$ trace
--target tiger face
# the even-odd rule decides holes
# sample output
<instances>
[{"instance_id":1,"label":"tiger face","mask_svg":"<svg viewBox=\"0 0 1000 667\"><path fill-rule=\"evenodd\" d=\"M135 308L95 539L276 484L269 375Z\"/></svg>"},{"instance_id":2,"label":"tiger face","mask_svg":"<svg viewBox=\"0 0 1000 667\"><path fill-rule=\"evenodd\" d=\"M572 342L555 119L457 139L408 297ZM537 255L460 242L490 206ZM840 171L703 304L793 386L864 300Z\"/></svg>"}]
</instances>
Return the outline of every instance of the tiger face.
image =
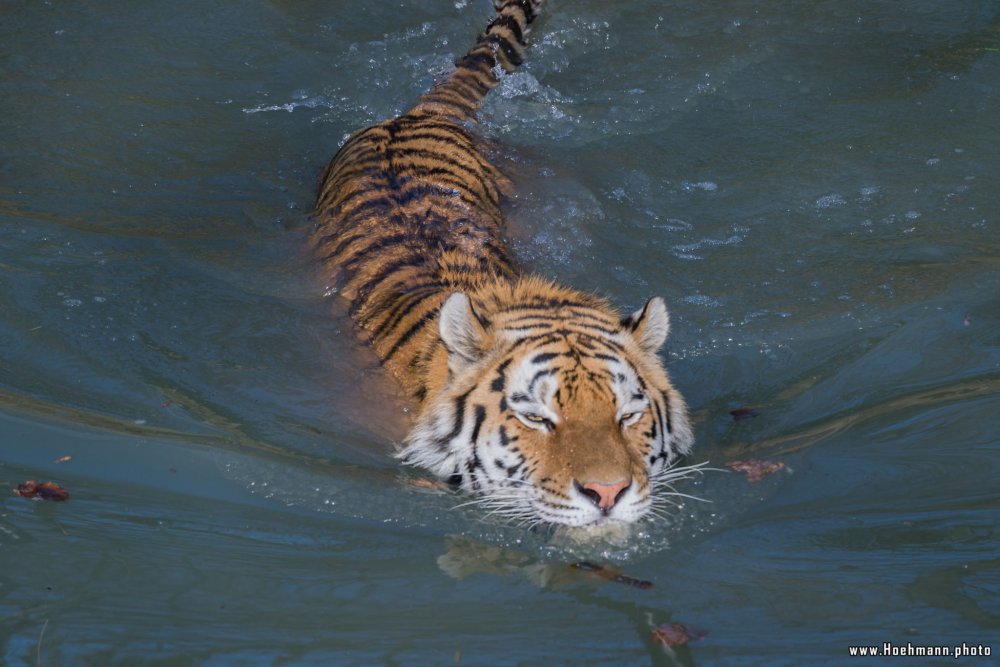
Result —
<instances>
[{"instance_id":1,"label":"tiger face","mask_svg":"<svg viewBox=\"0 0 1000 667\"><path fill-rule=\"evenodd\" d=\"M670 466L691 447L692 436L682 398L672 386L657 355L668 334L669 320L662 299L654 298L633 316L622 319L602 302L565 304L555 307L509 305L493 313L488 299L473 306L466 294L451 294L441 309L438 329L448 364L439 390L429 396L400 455L405 461L426 468L480 497L479 504L497 515L532 525L541 523L577 526L613 521L634 522L650 512L656 487L670 477Z\"/></svg>"}]
</instances>

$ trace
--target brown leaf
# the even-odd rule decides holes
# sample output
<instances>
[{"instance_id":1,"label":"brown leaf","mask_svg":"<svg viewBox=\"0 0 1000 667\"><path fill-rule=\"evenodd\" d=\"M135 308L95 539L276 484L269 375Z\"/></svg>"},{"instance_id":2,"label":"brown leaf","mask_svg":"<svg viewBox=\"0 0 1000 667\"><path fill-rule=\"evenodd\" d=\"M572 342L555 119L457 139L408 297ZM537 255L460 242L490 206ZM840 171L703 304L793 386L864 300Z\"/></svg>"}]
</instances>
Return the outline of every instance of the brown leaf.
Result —
<instances>
[{"instance_id":1,"label":"brown leaf","mask_svg":"<svg viewBox=\"0 0 1000 667\"><path fill-rule=\"evenodd\" d=\"M749 459L747 460L736 460L725 463L727 466L737 472L742 472L746 474L748 483L754 483L760 481L765 477L785 467L784 461L770 461L762 459Z\"/></svg>"},{"instance_id":2,"label":"brown leaf","mask_svg":"<svg viewBox=\"0 0 1000 667\"><path fill-rule=\"evenodd\" d=\"M66 490L53 482L49 481L38 486L37 492L37 496L43 500L58 501L63 501L68 500L70 494Z\"/></svg>"},{"instance_id":3,"label":"brown leaf","mask_svg":"<svg viewBox=\"0 0 1000 667\"><path fill-rule=\"evenodd\" d=\"M18 484L15 490L15 493L26 498L34 498L36 494L38 485L37 481L33 480L29 480Z\"/></svg>"},{"instance_id":4,"label":"brown leaf","mask_svg":"<svg viewBox=\"0 0 1000 667\"><path fill-rule=\"evenodd\" d=\"M666 647L686 644L689 640L700 640L707 636L707 632L693 630L686 626L680 623L664 623L652 629L652 638L654 642Z\"/></svg>"},{"instance_id":5,"label":"brown leaf","mask_svg":"<svg viewBox=\"0 0 1000 667\"><path fill-rule=\"evenodd\" d=\"M734 421L741 421L758 416L758 412L751 408L745 406L731 411L729 414L733 417Z\"/></svg>"},{"instance_id":6,"label":"brown leaf","mask_svg":"<svg viewBox=\"0 0 1000 667\"><path fill-rule=\"evenodd\" d=\"M603 579L635 588L646 590L653 587L653 583L649 581L639 579L622 574L614 569L587 561L581 561L573 564L569 567L591 573Z\"/></svg>"},{"instance_id":7,"label":"brown leaf","mask_svg":"<svg viewBox=\"0 0 1000 667\"><path fill-rule=\"evenodd\" d=\"M63 488L51 481L40 484L34 480L29 480L18 484L14 492L23 497L31 499L38 498L38 499L54 501L66 501L69 497L69 493Z\"/></svg>"}]
</instances>

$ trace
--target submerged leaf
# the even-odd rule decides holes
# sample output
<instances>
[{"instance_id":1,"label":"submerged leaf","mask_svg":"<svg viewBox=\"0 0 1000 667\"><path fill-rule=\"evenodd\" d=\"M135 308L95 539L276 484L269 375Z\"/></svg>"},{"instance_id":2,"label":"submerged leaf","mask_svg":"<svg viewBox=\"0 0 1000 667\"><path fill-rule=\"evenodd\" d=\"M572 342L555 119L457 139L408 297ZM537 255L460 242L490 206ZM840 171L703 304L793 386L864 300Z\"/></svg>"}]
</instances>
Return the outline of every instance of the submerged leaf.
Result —
<instances>
[{"instance_id":1,"label":"submerged leaf","mask_svg":"<svg viewBox=\"0 0 1000 667\"><path fill-rule=\"evenodd\" d=\"M622 574L614 569L587 561L582 561L571 564L572 568L584 571L589 572L603 579L628 586L645 590L649 589L653 587L653 583L649 581L639 579Z\"/></svg>"},{"instance_id":2,"label":"submerged leaf","mask_svg":"<svg viewBox=\"0 0 1000 667\"><path fill-rule=\"evenodd\" d=\"M758 416L758 412L751 408L745 406L734 410L730 411L730 415L733 417L734 421L741 421Z\"/></svg>"},{"instance_id":3,"label":"submerged leaf","mask_svg":"<svg viewBox=\"0 0 1000 667\"><path fill-rule=\"evenodd\" d=\"M754 483L760 481L766 476L771 474L785 467L784 461L770 461L762 459L749 459L747 460L736 460L725 463L728 467L738 472L742 472L746 474L748 483Z\"/></svg>"},{"instance_id":4,"label":"submerged leaf","mask_svg":"<svg viewBox=\"0 0 1000 667\"><path fill-rule=\"evenodd\" d=\"M652 629L652 640L656 643L666 647L686 644L689 640L700 640L707 636L707 632L694 630L680 623L664 623Z\"/></svg>"}]
</instances>

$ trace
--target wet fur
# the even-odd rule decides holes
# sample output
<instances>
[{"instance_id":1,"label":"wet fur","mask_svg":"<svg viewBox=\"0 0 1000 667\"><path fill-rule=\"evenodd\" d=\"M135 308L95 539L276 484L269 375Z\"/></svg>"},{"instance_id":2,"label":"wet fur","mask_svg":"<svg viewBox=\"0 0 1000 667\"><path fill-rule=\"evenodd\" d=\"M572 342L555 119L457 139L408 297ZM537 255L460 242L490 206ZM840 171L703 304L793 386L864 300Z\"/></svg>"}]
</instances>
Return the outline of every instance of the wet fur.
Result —
<instances>
[{"instance_id":1,"label":"wet fur","mask_svg":"<svg viewBox=\"0 0 1000 667\"><path fill-rule=\"evenodd\" d=\"M317 226L311 244L331 282L336 282L355 322L367 335L383 363L421 407L399 456L483 497L494 512L517 520L578 525L611 519L632 522L652 511L653 488L693 442L683 400L671 384L657 355L670 326L662 299L652 298L642 310L625 319L604 299L519 272L506 245L500 203L507 181L479 150L470 128L483 97L524 58L525 35L541 4L538 0L496 0L497 15L448 78L427 92L408 113L353 134L324 171L314 213ZM605 488L628 481L609 507Z\"/></svg>"}]
</instances>

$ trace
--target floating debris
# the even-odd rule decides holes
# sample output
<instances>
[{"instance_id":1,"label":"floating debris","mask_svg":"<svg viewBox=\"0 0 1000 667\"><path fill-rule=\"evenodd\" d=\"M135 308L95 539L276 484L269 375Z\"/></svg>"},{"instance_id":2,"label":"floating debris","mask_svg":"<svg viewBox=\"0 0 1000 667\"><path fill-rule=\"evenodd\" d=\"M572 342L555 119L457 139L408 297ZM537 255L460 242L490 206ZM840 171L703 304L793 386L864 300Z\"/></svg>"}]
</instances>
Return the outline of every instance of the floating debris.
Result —
<instances>
[{"instance_id":1,"label":"floating debris","mask_svg":"<svg viewBox=\"0 0 1000 667\"><path fill-rule=\"evenodd\" d=\"M706 637L708 633L704 631L694 630L680 623L664 623L652 629L652 640L656 643L666 647L682 645L692 640L697 641Z\"/></svg>"},{"instance_id":2,"label":"floating debris","mask_svg":"<svg viewBox=\"0 0 1000 667\"><path fill-rule=\"evenodd\" d=\"M54 501L66 501L69 497L69 493L63 488L51 481L40 484L34 480L29 480L18 484L14 492L24 498Z\"/></svg>"},{"instance_id":3,"label":"floating debris","mask_svg":"<svg viewBox=\"0 0 1000 667\"><path fill-rule=\"evenodd\" d=\"M729 414L733 417L734 421L741 421L757 417L760 414L755 410L746 406L730 411Z\"/></svg>"},{"instance_id":4,"label":"floating debris","mask_svg":"<svg viewBox=\"0 0 1000 667\"><path fill-rule=\"evenodd\" d=\"M653 587L653 583L649 581L639 579L625 575L611 568L586 561L573 563L570 567L591 573L603 579L628 586L645 590L647 590Z\"/></svg>"},{"instance_id":5,"label":"floating debris","mask_svg":"<svg viewBox=\"0 0 1000 667\"><path fill-rule=\"evenodd\" d=\"M746 474L748 483L754 483L760 481L765 477L785 467L784 461L770 461L762 459L749 459L747 460L735 460L726 463L726 466L737 472L742 472Z\"/></svg>"}]
</instances>

